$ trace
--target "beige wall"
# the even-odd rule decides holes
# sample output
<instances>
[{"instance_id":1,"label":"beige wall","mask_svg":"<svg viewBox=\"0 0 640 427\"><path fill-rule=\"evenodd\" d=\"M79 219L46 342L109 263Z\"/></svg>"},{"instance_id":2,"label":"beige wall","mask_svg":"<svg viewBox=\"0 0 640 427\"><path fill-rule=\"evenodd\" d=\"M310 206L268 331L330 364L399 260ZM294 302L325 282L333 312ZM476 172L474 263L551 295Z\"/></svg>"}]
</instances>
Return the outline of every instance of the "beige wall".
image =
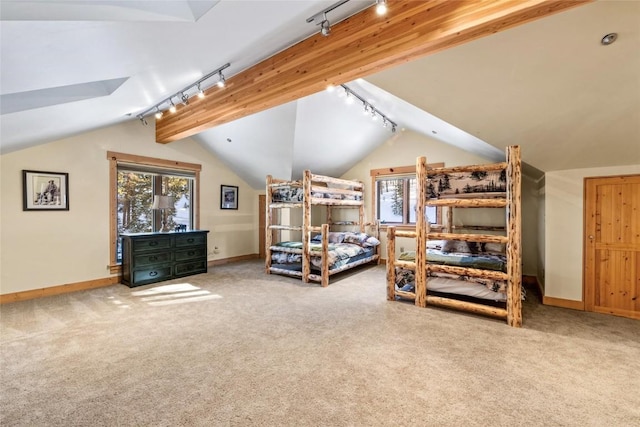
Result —
<instances>
[{"instance_id":1,"label":"beige wall","mask_svg":"<svg viewBox=\"0 0 640 427\"><path fill-rule=\"evenodd\" d=\"M545 271L544 275L545 289L545 296L578 301L583 301L583 205L584 177L598 177L631 174L640 174L640 165L626 166L578 169L550 172L546 174L544 191L545 199L544 205L545 213Z\"/></svg>"},{"instance_id":2,"label":"beige wall","mask_svg":"<svg viewBox=\"0 0 640 427\"><path fill-rule=\"evenodd\" d=\"M342 177L346 179L358 179L365 183L366 216L367 220L374 218L372 203L373 199L370 170L387 167L415 165L417 156L426 156L428 163L444 162L446 166L451 166L493 163L487 159L436 140L411 131L407 131L398 133L347 172ZM537 250L537 208L533 209L528 206L533 203L537 205L533 191L537 191L535 183L523 178L523 252L524 274L536 275L537 265L536 256ZM462 210L458 209L454 218L454 223L459 224L505 225L505 215L503 210L493 209L474 209ZM401 239L397 242L396 246L398 253L402 247L406 250L415 249L415 242L411 239ZM385 233L383 231L381 240L383 244L382 253L386 259Z\"/></svg>"},{"instance_id":3,"label":"beige wall","mask_svg":"<svg viewBox=\"0 0 640 427\"><path fill-rule=\"evenodd\" d=\"M110 276L107 266L109 262L109 170L106 152L111 151L202 164L201 189L200 228L209 230L209 259L219 259L257 253L257 193L216 158L190 138L165 145L155 143L154 123L146 127L134 120L129 122L7 154L0 156L1 175L0 240L0 293L5 294L103 278ZM69 211L22 211L22 169L69 173ZM239 210L220 210L220 184L239 186ZM214 247L219 247L217 253L212 252Z\"/></svg>"}]
</instances>

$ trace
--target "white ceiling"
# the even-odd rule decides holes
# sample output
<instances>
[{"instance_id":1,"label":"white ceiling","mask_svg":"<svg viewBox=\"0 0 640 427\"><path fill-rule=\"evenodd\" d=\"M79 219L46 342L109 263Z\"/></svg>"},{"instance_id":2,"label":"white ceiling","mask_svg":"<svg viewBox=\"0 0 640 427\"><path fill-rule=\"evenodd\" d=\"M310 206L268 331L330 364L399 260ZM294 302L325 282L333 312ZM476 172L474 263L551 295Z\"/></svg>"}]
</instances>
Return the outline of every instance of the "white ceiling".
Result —
<instances>
[{"instance_id":1,"label":"white ceiling","mask_svg":"<svg viewBox=\"0 0 640 427\"><path fill-rule=\"evenodd\" d=\"M399 125L492 158L500 155L506 145L521 144L525 162L543 171L640 163L640 1L598 1L471 42L347 84ZM9 152L128 120L226 63L232 64L224 73L229 77L316 32L319 27L305 21L334 1L244 1L240 0L154 1L0 1L0 113L1 151ZM263 188L266 173L281 178L298 177L304 169L337 176L394 134L362 114L362 104L348 107L336 94L323 92L201 133L194 138L218 156L254 188ZM374 3L352 0L328 15L333 23ZM601 36L614 31L620 34L617 42L606 47L599 44Z\"/></svg>"}]
</instances>

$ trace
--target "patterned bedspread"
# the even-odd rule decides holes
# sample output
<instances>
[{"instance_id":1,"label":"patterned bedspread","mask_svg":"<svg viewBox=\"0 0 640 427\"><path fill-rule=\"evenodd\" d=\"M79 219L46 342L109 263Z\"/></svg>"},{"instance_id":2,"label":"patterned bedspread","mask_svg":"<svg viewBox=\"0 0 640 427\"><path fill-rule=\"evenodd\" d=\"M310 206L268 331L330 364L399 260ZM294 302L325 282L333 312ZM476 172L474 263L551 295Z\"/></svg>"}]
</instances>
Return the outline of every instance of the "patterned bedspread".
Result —
<instances>
[{"instance_id":1,"label":"patterned bedspread","mask_svg":"<svg viewBox=\"0 0 640 427\"><path fill-rule=\"evenodd\" d=\"M501 254L475 254L452 252L447 252L437 249L427 248L427 263L491 270L506 272L506 256ZM505 293L507 286L505 281L465 276L454 274L435 272L430 272L429 277L440 277L470 282L480 284L495 292ZM414 271L400 268L396 268L396 285L399 289L408 284L415 282L415 275ZM415 261L415 251L410 251L402 254L398 259L406 261Z\"/></svg>"},{"instance_id":2,"label":"patterned bedspread","mask_svg":"<svg viewBox=\"0 0 640 427\"><path fill-rule=\"evenodd\" d=\"M300 187L282 187L274 190L272 194L272 200L276 203L298 203L304 201L304 190ZM360 196L322 193L312 193L312 197L321 198L326 198L342 200L361 200Z\"/></svg>"},{"instance_id":3,"label":"patterned bedspread","mask_svg":"<svg viewBox=\"0 0 640 427\"><path fill-rule=\"evenodd\" d=\"M364 248L359 245L348 243L331 243L328 245L329 269L337 268L348 263L351 258L370 252L371 248ZM281 242L271 247L278 250L272 252L272 263L277 264L296 264L302 262L302 242ZM317 243L310 243L312 265L319 269L322 267L322 258L321 260L322 245Z\"/></svg>"},{"instance_id":4,"label":"patterned bedspread","mask_svg":"<svg viewBox=\"0 0 640 427\"><path fill-rule=\"evenodd\" d=\"M497 254L475 254L452 252L444 252L441 250L428 248L427 251L427 261L431 263L473 268L506 272L506 256ZM415 251L403 253L398 259L408 261L415 261Z\"/></svg>"}]
</instances>

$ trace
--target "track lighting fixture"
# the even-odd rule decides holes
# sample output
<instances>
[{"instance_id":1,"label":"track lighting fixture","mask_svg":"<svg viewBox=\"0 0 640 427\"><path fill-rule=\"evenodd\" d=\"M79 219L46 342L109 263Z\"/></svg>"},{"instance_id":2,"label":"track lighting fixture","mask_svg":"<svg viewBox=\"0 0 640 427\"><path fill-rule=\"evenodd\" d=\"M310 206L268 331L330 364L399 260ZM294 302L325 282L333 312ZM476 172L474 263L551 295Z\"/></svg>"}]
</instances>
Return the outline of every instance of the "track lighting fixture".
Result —
<instances>
[{"instance_id":1,"label":"track lighting fixture","mask_svg":"<svg viewBox=\"0 0 640 427\"><path fill-rule=\"evenodd\" d=\"M144 116L140 115L137 116L138 118L145 127L146 125L147 127L148 123L145 118Z\"/></svg>"},{"instance_id":2,"label":"track lighting fixture","mask_svg":"<svg viewBox=\"0 0 640 427\"><path fill-rule=\"evenodd\" d=\"M325 15L325 19L321 22L321 34L326 37L330 35L331 31L330 23L326 17L326 13Z\"/></svg>"},{"instance_id":3,"label":"track lighting fixture","mask_svg":"<svg viewBox=\"0 0 640 427\"><path fill-rule=\"evenodd\" d=\"M359 100L363 106L363 115L370 115L373 121L377 121L379 117L382 118L383 127L388 128L389 125L391 125L391 131L395 133L397 124L390 119L362 97L355 92L344 84L340 85L345 91L339 91L338 96L342 97L346 96L346 103L349 104L353 103L355 99Z\"/></svg>"},{"instance_id":4,"label":"track lighting fixture","mask_svg":"<svg viewBox=\"0 0 640 427\"><path fill-rule=\"evenodd\" d=\"M168 97L153 106L137 116L141 121L151 114L155 114L156 119L162 118L164 110L168 110L172 113L176 113L176 107L173 100L175 98L179 99L182 104L187 105L191 97L196 96L201 99L205 97L203 87L210 78L218 74L218 80L217 85L224 88L226 80L222 72L222 71L230 66L230 63L228 63L209 73L190 85Z\"/></svg>"},{"instance_id":5,"label":"track lighting fixture","mask_svg":"<svg viewBox=\"0 0 640 427\"><path fill-rule=\"evenodd\" d=\"M376 0L376 13L379 15L385 15L387 11L387 4L386 0Z\"/></svg>"},{"instance_id":6,"label":"track lighting fixture","mask_svg":"<svg viewBox=\"0 0 640 427\"><path fill-rule=\"evenodd\" d=\"M329 36L331 33L331 25L327 17L327 13L348 2L350 0L341 0L319 12L311 17L307 18L306 22L308 23L315 22L316 25L320 25L321 29L320 31L323 36Z\"/></svg>"}]
</instances>

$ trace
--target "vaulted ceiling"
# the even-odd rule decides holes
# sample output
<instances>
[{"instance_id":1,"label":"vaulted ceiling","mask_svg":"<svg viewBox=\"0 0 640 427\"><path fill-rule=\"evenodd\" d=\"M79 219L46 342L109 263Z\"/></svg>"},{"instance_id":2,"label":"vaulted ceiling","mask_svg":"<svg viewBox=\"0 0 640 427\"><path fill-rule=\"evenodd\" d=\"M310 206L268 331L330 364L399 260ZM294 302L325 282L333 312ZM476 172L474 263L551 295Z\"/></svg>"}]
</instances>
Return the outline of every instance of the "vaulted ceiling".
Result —
<instances>
[{"instance_id":1,"label":"vaulted ceiling","mask_svg":"<svg viewBox=\"0 0 640 427\"><path fill-rule=\"evenodd\" d=\"M201 132L193 138L213 152L256 189L262 187L266 173L283 178L297 175L304 169L338 176L367 154L405 128L481 153L487 157L499 155L507 144L521 144L525 162L543 171L640 163L640 1L596 1L462 45L347 83L399 125L396 134L360 114L363 109L347 105L334 93L323 92ZM305 20L335 2L329 1L235 1L231 0L169 1L1 1L0 6L0 92L0 131L2 152L8 152L126 121L226 63L232 64L225 72L229 77L316 33L319 27ZM372 5L372 1L351 0L327 15L334 23ZM609 32L618 32L618 40L610 46L601 46L600 39Z\"/></svg>"}]
</instances>

